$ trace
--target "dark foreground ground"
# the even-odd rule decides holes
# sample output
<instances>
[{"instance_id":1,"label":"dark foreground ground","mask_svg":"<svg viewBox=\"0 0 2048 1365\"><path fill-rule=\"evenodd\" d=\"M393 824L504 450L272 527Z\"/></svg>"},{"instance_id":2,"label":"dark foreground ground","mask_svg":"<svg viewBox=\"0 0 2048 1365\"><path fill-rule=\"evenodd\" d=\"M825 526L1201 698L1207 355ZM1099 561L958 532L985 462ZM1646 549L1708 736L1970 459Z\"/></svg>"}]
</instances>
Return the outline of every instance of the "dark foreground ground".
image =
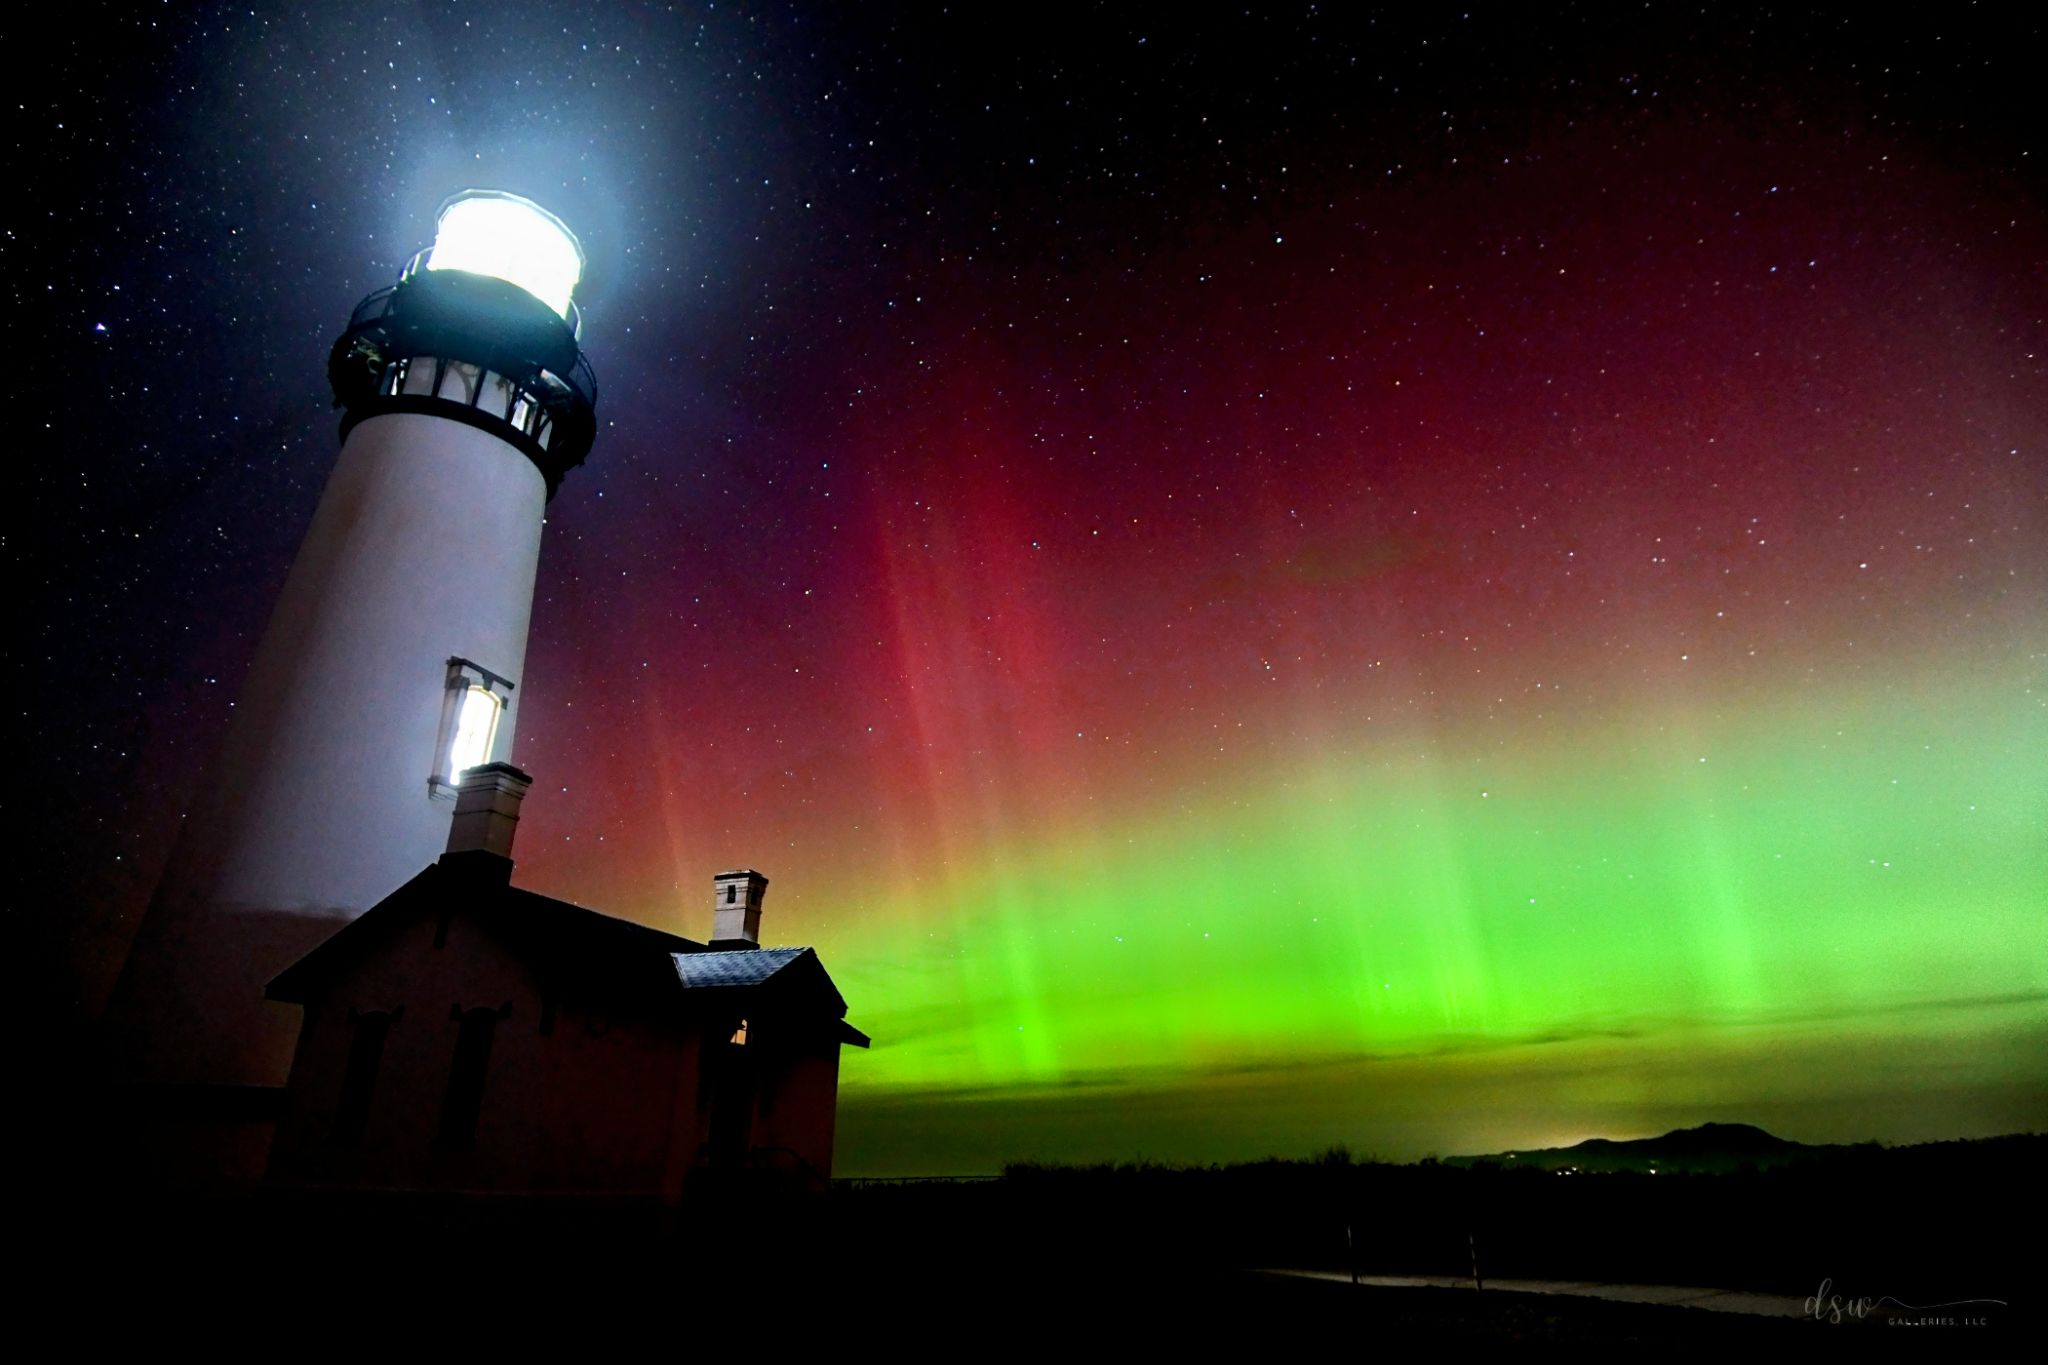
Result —
<instances>
[{"instance_id":1,"label":"dark foreground ground","mask_svg":"<svg viewBox=\"0 0 2048 1365\"><path fill-rule=\"evenodd\" d=\"M2010 1348L2040 1334L2044 1254L2036 1188L2048 1163L2048 1137L2019 1137L1899 1149L1841 1148L1779 1167L1692 1174L1561 1175L1500 1165L1388 1165L1329 1157L1212 1168L1014 1168L1000 1179L966 1182L847 1182L806 1194L746 1175L697 1185L682 1206L287 1191L171 1196L95 1153L30 1168L9 1211L11 1324L18 1337L85 1347L137 1341L158 1350L298 1352L369 1338L394 1351L504 1339L595 1352L698 1350L707 1340L951 1354L1051 1347L1064 1352L1315 1348L1341 1357L1379 1347L1460 1341L1926 1354ZM1830 1296L1817 1317L1765 1318L1649 1304L1501 1292L1511 1279L1696 1286L1787 1297ZM1475 1257L1494 1289L1354 1287L1348 1275L1470 1277ZM1930 1309L1922 1314L1856 1311L1886 1298ZM1337 1281L1261 1275L1280 1267L1336 1272Z\"/></svg>"},{"instance_id":2,"label":"dark foreground ground","mask_svg":"<svg viewBox=\"0 0 2048 1365\"><path fill-rule=\"evenodd\" d=\"M741 1349L970 1358L1071 1353L1151 1358L1256 1350L1368 1351L1445 1344L1628 1345L1661 1350L1899 1348L1883 1327L1754 1317L1691 1309L1467 1289L1355 1287L1347 1283L1174 1261L1137 1263L1095 1254L1087 1227L1074 1228L1075 1244L1019 1257L976 1246L941 1244L816 1261L802 1244L776 1245L763 1222L703 1247L601 1229L579 1217L528 1230L514 1220L484 1231L468 1218L393 1221L387 1235L342 1236L283 1227L269 1240L239 1212L216 1213L175 1238L41 1260L41 1269L60 1272L17 1299L16 1329L26 1335L55 1330L69 1343L299 1355L379 1343L388 1351L504 1349L599 1354ZM2007 1326L1970 1328L1970 1340L2012 1339Z\"/></svg>"},{"instance_id":3,"label":"dark foreground ground","mask_svg":"<svg viewBox=\"0 0 2048 1365\"><path fill-rule=\"evenodd\" d=\"M277 1247L268 1265L201 1259L131 1266L137 1280L92 1270L84 1281L22 1301L16 1320L24 1330L65 1323L72 1341L146 1341L165 1349L327 1351L368 1341L410 1351L508 1343L527 1352L626 1353L747 1349L921 1358L1068 1354L1154 1359L1242 1352L1310 1351L1354 1359L1378 1351L1449 1346L1634 1347L1661 1352L1764 1351L1774 1360L1788 1353L1927 1356L2011 1349L2035 1331L2003 1311L1941 1327L1758 1317L1678 1307L1470 1289L1368 1287L1245 1270L1105 1265L1080 1258L1027 1265L982 1261L938 1248L930 1259L855 1261L830 1274L786 1270L758 1255L625 1260L615 1247L568 1239L541 1247L457 1238L332 1257Z\"/></svg>"},{"instance_id":4,"label":"dark foreground ground","mask_svg":"<svg viewBox=\"0 0 2048 1365\"><path fill-rule=\"evenodd\" d=\"M145 1339L157 1346L297 1352L367 1338L410 1349L491 1339L594 1351L695 1350L711 1340L933 1353L1317 1348L1339 1354L1444 1341L1907 1354L2007 1351L2040 1333L2041 1238L2035 1185L2048 1143L2018 1138L1889 1152L1872 1148L1786 1169L1691 1176L1589 1176L1323 1160L1200 1170L1023 1168L982 1183L847 1183L811 1196L746 1181L704 1188L677 1210L525 1199L487 1201L267 1192L198 1198L43 1187L16 1205L15 1327L79 1344ZM1486 1277L1697 1286L1829 1299L1814 1318L1755 1317L1687 1308L1463 1288L1379 1288L1258 1273L1275 1266L1388 1275L1469 1275L1475 1253ZM1859 1314L1858 1302L1889 1297L1930 1311ZM2004 1299L2005 1305L1937 1306L1964 1299Z\"/></svg>"}]
</instances>

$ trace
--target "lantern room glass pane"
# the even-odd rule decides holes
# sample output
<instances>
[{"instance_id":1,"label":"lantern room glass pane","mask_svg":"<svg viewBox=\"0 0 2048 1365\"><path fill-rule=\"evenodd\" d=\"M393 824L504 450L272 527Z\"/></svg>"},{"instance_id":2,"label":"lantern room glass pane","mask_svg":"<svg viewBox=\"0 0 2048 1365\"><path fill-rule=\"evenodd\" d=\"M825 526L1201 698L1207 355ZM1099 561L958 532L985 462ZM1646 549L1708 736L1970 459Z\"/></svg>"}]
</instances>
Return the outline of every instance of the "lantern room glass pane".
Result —
<instances>
[{"instance_id":1,"label":"lantern room glass pane","mask_svg":"<svg viewBox=\"0 0 2048 1365\"><path fill-rule=\"evenodd\" d=\"M558 218L527 200L510 194L480 193L455 198L441 212L435 242L425 264L428 270L460 270L499 278L524 289L566 319L584 265L580 245Z\"/></svg>"}]
</instances>

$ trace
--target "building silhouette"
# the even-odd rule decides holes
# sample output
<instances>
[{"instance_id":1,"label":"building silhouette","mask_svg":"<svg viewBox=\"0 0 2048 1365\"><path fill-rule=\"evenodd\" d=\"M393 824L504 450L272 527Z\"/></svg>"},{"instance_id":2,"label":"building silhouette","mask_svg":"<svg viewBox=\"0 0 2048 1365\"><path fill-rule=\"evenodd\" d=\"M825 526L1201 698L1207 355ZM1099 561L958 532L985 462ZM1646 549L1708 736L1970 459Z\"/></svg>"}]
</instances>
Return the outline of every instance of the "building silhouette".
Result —
<instances>
[{"instance_id":1,"label":"building silhouette","mask_svg":"<svg viewBox=\"0 0 2048 1365\"><path fill-rule=\"evenodd\" d=\"M321 1189L680 1198L690 1186L721 1175L816 1187L830 1178L839 1048L869 1041L845 1021L846 1004L811 948L762 948L756 939L767 878L746 869L714 879L714 941L699 943L510 886L512 834L528 779L508 764L474 768L462 783L448 853L270 982L269 998L301 1007L304 1016L268 1171L272 1183Z\"/></svg>"}]
</instances>

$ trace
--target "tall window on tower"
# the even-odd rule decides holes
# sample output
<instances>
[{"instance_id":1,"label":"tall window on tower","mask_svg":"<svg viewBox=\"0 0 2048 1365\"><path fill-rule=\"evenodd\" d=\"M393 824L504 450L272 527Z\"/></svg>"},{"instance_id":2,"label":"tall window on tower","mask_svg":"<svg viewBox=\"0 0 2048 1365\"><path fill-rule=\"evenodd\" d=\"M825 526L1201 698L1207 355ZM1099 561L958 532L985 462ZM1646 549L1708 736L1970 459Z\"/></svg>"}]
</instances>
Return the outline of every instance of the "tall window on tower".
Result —
<instances>
[{"instance_id":1,"label":"tall window on tower","mask_svg":"<svg viewBox=\"0 0 2048 1365\"><path fill-rule=\"evenodd\" d=\"M450 752L450 775L458 780L468 769L488 761L500 711L499 699L484 686L470 685L464 689L457 706L456 724Z\"/></svg>"},{"instance_id":2,"label":"tall window on tower","mask_svg":"<svg viewBox=\"0 0 2048 1365\"><path fill-rule=\"evenodd\" d=\"M430 786L436 796L453 797L466 770L492 761L497 755L500 723L514 685L510 681L464 658L449 658L446 695Z\"/></svg>"}]
</instances>

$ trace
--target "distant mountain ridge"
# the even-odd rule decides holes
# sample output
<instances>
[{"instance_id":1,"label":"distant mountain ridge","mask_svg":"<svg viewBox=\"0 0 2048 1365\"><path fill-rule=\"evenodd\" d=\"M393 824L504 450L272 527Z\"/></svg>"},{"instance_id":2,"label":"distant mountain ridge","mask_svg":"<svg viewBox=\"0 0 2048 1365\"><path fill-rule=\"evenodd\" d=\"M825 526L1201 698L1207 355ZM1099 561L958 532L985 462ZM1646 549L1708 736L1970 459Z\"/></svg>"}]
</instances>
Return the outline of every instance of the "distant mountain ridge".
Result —
<instances>
[{"instance_id":1,"label":"distant mountain ridge","mask_svg":"<svg viewBox=\"0 0 2048 1365\"><path fill-rule=\"evenodd\" d=\"M1839 1146L1805 1144L1783 1139L1753 1125L1738 1123L1708 1123L1648 1138L1624 1140L1591 1138L1569 1147L1512 1151L1488 1155L1449 1157L1445 1164L1468 1166L1491 1162L1510 1167L1570 1172L1654 1171L1720 1173L1751 1166L1760 1169L1787 1164L1798 1159L1842 1150Z\"/></svg>"}]
</instances>

